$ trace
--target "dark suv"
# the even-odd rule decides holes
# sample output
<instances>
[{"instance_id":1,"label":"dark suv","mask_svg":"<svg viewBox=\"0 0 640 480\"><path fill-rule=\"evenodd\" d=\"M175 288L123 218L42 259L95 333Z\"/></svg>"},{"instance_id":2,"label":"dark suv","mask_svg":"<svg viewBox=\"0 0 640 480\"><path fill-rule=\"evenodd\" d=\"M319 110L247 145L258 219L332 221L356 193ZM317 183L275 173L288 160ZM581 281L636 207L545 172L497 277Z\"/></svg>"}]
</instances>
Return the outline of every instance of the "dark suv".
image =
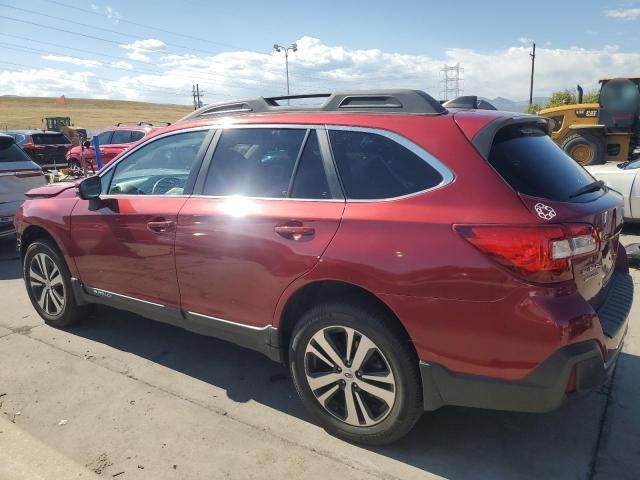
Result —
<instances>
[{"instance_id":1,"label":"dark suv","mask_svg":"<svg viewBox=\"0 0 640 480\"><path fill-rule=\"evenodd\" d=\"M65 168L68 164L65 155L68 149L71 148L71 141L62 133L53 131L35 130L16 130L2 132L13 137L18 145L28 154L30 158L44 170L51 169Z\"/></svg>"},{"instance_id":2,"label":"dark suv","mask_svg":"<svg viewBox=\"0 0 640 480\"><path fill-rule=\"evenodd\" d=\"M78 184L57 184L32 191L16 218L27 290L35 309L51 326L66 327L85 317L91 304L105 304L251 348L288 365L302 402L327 430L349 440L372 444L391 443L410 430L423 411L453 405L536 412L552 410L569 398L598 387L612 369L625 335L634 290L619 236L622 226L622 197L596 181L549 139L547 119L498 111L448 110L422 91L396 90L315 95L321 105L283 106L287 98L259 98L206 106L173 125L155 132L96 175Z\"/></svg>"}]
</instances>

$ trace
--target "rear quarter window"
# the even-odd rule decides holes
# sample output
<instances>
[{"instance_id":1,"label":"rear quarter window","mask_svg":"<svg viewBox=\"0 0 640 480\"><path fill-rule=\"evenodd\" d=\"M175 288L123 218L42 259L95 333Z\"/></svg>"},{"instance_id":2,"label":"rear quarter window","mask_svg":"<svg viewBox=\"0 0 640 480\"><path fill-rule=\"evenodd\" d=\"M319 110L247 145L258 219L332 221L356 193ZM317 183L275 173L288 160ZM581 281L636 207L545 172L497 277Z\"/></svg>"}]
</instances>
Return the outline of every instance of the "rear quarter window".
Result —
<instances>
[{"instance_id":1,"label":"rear quarter window","mask_svg":"<svg viewBox=\"0 0 640 480\"><path fill-rule=\"evenodd\" d=\"M582 187L591 183L595 180L588 172L560 149L542 129L525 125L514 125L502 129L495 137L489 157L489 162L502 178L516 191L525 195L557 201L575 201L570 197ZM579 201L588 201L598 197L603 193L599 191L580 196Z\"/></svg>"},{"instance_id":2,"label":"rear quarter window","mask_svg":"<svg viewBox=\"0 0 640 480\"><path fill-rule=\"evenodd\" d=\"M330 130L329 134L333 153L347 198L352 199L384 199L400 197L432 188L443 182L443 176L422 157L392 139L377 133L345 130Z\"/></svg>"},{"instance_id":3,"label":"rear quarter window","mask_svg":"<svg viewBox=\"0 0 640 480\"><path fill-rule=\"evenodd\" d=\"M24 151L13 142L5 141L0 140L0 163L17 162L29 162L31 161Z\"/></svg>"}]
</instances>

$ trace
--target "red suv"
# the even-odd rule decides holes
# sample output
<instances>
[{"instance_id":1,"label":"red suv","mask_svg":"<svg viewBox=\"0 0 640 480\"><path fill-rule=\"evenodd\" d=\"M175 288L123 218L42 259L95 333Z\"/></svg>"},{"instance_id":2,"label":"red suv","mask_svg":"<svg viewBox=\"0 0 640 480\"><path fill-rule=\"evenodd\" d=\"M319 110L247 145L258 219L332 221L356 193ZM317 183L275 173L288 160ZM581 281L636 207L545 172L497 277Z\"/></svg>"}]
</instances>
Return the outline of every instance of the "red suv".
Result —
<instances>
[{"instance_id":1,"label":"red suv","mask_svg":"<svg viewBox=\"0 0 640 480\"><path fill-rule=\"evenodd\" d=\"M149 134L155 127L142 123L134 125L119 124L115 127L105 130L98 135L99 147L103 166L109 163L113 160L121 153L126 150ZM82 169L82 146L76 146L67 150L66 159L70 168L75 169ZM96 170L96 156L94 147L92 145L84 149L84 157L86 166L91 170Z\"/></svg>"},{"instance_id":2,"label":"red suv","mask_svg":"<svg viewBox=\"0 0 640 480\"><path fill-rule=\"evenodd\" d=\"M248 347L289 365L296 389L307 408L327 430L351 441L383 445L408 433L423 411L451 405L534 412L548 411L603 382L621 350L634 291L624 251L618 242L623 220L622 199L563 153L549 138L547 119L498 111L448 110L422 91L398 90L327 94L322 105L282 106L283 98L259 98L203 107L173 126L156 131L98 174L78 184L56 184L32 191L16 219L27 291L35 308L50 326L66 327L85 317L90 304L105 304Z\"/></svg>"}]
</instances>

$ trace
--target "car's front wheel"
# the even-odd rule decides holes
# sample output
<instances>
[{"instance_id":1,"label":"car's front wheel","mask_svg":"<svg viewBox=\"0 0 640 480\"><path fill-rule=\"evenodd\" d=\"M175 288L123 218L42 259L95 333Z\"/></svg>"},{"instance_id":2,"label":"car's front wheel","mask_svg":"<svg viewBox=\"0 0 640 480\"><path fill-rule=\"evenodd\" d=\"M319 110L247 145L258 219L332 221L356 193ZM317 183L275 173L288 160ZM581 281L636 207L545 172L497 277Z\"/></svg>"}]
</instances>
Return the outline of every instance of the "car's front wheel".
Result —
<instances>
[{"instance_id":1,"label":"car's front wheel","mask_svg":"<svg viewBox=\"0 0 640 480\"><path fill-rule=\"evenodd\" d=\"M59 328L71 326L87 315L87 308L77 305L71 287L71 278L66 264L62 255L54 245L44 240L38 240L29 245L25 255L23 269L25 283L29 297L35 309L47 324Z\"/></svg>"},{"instance_id":2,"label":"car's front wheel","mask_svg":"<svg viewBox=\"0 0 640 480\"><path fill-rule=\"evenodd\" d=\"M328 432L353 442L374 445L391 443L406 434L420 417L423 408L417 360L408 343L380 309L337 302L310 310L301 319L293 334L289 355L290 367L296 388L305 406Z\"/></svg>"}]
</instances>

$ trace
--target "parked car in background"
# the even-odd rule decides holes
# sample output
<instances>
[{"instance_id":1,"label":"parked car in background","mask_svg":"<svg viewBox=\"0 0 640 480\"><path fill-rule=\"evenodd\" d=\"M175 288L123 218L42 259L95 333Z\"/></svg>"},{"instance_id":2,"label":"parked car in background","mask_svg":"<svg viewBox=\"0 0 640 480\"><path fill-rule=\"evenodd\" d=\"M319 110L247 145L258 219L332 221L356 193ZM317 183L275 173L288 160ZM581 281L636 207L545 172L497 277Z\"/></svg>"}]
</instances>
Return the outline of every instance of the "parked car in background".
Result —
<instances>
[{"instance_id":1,"label":"parked car in background","mask_svg":"<svg viewBox=\"0 0 640 480\"><path fill-rule=\"evenodd\" d=\"M423 412L449 405L533 412L554 410L570 398L598 388L612 370L622 346L633 295L633 284L620 238L623 198L597 181L550 140L548 119L494 110L448 110L423 91L387 90L326 94L321 105L287 106L290 97L248 99L203 107L172 126L155 131L101 171L78 185L61 183L34 190L16 217L26 288L34 308L50 326L67 327L84 318L90 304L105 304L251 348L288 365L297 391L307 409L327 431L352 441L377 445L392 442L409 431Z\"/></svg>"},{"instance_id":2,"label":"parked car in background","mask_svg":"<svg viewBox=\"0 0 640 480\"><path fill-rule=\"evenodd\" d=\"M637 159L616 164L611 162L604 164L584 167L597 179L604 181L606 185L622 194L624 198L624 218L628 221L640 221L640 159Z\"/></svg>"},{"instance_id":3,"label":"parked car in background","mask_svg":"<svg viewBox=\"0 0 640 480\"><path fill-rule=\"evenodd\" d=\"M142 124L135 125L118 125L103 131L98 136L99 146L103 165L108 164L121 153L129 148L134 144L142 139L155 129L160 128L150 125ZM78 169L82 168L81 161L81 145L70 148L66 154L66 159L69 165L73 169ZM95 150L92 144L91 139L87 139L91 142L91 147L84 148L84 157L87 168L94 171L97 167Z\"/></svg>"},{"instance_id":4,"label":"parked car in background","mask_svg":"<svg viewBox=\"0 0 640 480\"><path fill-rule=\"evenodd\" d=\"M14 234L14 214L25 199L25 193L34 188L46 185L44 174L41 168L30 159L21 148L17 146L14 137L0 133L0 238Z\"/></svg>"},{"instance_id":5,"label":"parked car in background","mask_svg":"<svg viewBox=\"0 0 640 480\"><path fill-rule=\"evenodd\" d=\"M13 130L2 132L13 137L18 145L28 154L30 158L44 170L64 168L68 165L65 156L66 152L71 146L71 141L62 133L53 131L35 130Z\"/></svg>"}]
</instances>

